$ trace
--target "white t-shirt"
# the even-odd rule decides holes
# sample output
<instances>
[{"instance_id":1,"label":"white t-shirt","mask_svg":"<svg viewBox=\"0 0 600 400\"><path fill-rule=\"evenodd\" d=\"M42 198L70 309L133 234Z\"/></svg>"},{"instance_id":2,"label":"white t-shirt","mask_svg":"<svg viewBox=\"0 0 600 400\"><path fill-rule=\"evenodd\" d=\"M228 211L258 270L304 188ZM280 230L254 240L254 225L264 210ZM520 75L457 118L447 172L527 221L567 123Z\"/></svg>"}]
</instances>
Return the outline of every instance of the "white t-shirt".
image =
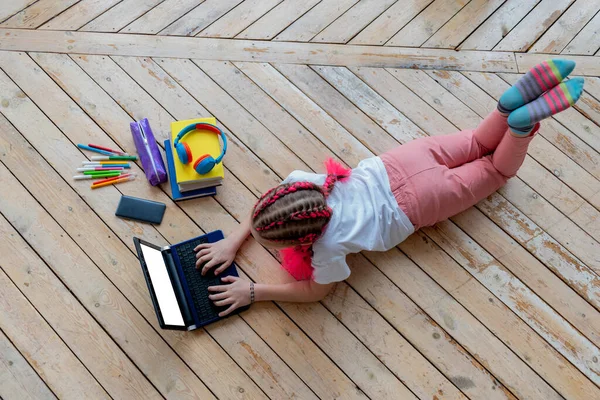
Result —
<instances>
[{"instance_id":1,"label":"white t-shirt","mask_svg":"<svg viewBox=\"0 0 600 400\"><path fill-rule=\"evenodd\" d=\"M350 178L344 182L337 182L326 202L334 212L323 234L313 245L314 253L312 263L314 270L313 277L315 282L322 284L343 281L350 275L350 270L346 262L346 256L351 253L357 253L364 250L373 251L386 251L396 246L414 232L414 227L406 215L399 207L391 191L388 176L383 163L378 156L361 161L357 168L353 169ZM302 171L293 171L282 183L306 181L321 185L325 183L326 175L310 173Z\"/></svg>"}]
</instances>

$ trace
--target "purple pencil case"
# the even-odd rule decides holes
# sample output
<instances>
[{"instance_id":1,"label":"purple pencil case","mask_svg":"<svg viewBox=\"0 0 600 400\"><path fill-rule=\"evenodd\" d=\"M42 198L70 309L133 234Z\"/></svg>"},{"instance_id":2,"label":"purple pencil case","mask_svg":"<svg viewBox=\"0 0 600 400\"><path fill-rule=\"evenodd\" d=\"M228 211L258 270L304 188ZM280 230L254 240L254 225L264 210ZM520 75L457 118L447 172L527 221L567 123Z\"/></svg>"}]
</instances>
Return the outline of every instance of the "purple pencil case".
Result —
<instances>
[{"instance_id":1,"label":"purple pencil case","mask_svg":"<svg viewBox=\"0 0 600 400\"><path fill-rule=\"evenodd\" d=\"M165 166L158 146L147 118L145 118L139 121L130 123L130 127L135 145L146 176L150 184L154 186L167 181L167 175Z\"/></svg>"}]
</instances>

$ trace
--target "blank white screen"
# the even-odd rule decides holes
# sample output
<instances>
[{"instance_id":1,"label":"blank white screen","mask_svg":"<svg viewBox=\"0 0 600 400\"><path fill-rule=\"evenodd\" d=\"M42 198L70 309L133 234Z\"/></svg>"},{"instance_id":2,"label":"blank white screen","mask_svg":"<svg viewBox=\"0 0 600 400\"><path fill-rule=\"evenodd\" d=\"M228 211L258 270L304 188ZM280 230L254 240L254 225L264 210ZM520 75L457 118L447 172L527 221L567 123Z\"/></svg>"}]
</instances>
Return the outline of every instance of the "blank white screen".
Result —
<instances>
[{"instance_id":1,"label":"blank white screen","mask_svg":"<svg viewBox=\"0 0 600 400\"><path fill-rule=\"evenodd\" d=\"M184 326L183 316L182 316L163 257L160 251L144 245L140 243L141 248L146 265L150 278L165 325L180 326Z\"/></svg>"}]
</instances>

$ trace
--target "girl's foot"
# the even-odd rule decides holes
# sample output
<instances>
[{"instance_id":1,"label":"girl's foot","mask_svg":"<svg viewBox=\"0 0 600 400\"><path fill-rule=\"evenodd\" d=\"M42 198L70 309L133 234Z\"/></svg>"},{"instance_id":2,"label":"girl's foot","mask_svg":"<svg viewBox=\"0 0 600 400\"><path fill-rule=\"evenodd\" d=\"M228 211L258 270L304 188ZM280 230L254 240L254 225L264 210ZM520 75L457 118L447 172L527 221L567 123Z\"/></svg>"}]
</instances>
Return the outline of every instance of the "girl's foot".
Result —
<instances>
[{"instance_id":1,"label":"girl's foot","mask_svg":"<svg viewBox=\"0 0 600 400\"><path fill-rule=\"evenodd\" d=\"M568 60L557 59L545 61L533 67L526 75L521 78L509 89L501 96L498 105L498 109L501 113L506 115L520 107L530 102L557 85L572 72L575 66L575 62Z\"/></svg>"},{"instance_id":2,"label":"girl's foot","mask_svg":"<svg viewBox=\"0 0 600 400\"><path fill-rule=\"evenodd\" d=\"M558 113L566 109L576 103L582 93L584 84L584 78L577 77L561 83L537 99L511 112L508 118L508 124L513 134L517 136L527 136L536 123L550 116Z\"/></svg>"}]
</instances>

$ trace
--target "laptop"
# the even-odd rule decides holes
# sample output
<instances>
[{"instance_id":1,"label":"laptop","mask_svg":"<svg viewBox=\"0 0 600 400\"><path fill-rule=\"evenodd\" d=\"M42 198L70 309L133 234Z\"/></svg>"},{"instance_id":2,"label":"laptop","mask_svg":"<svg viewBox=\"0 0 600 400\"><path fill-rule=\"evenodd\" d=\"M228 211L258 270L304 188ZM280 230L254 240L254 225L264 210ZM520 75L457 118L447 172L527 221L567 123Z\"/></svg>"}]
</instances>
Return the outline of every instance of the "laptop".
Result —
<instances>
[{"instance_id":1,"label":"laptop","mask_svg":"<svg viewBox=\"0 0 600 400\"><path fill-rule=\"evenodd\" d=\"M209 293L207 288L211 286L222 285L221 278L227 276L238 276L236 265L232 264L219 275L214 275L214 268L202 277L200 270L196 268L196 254L193 249L200 244L217 242L225 237L220 230L170 246L160 247L135 237L133 239L159 323L161 328L166 329L190 331L222 319L218 314L229 306L217 307L208 297ZM233 315L249 308L243 306L228 315Z\"/></svg>"}]
</instances>

